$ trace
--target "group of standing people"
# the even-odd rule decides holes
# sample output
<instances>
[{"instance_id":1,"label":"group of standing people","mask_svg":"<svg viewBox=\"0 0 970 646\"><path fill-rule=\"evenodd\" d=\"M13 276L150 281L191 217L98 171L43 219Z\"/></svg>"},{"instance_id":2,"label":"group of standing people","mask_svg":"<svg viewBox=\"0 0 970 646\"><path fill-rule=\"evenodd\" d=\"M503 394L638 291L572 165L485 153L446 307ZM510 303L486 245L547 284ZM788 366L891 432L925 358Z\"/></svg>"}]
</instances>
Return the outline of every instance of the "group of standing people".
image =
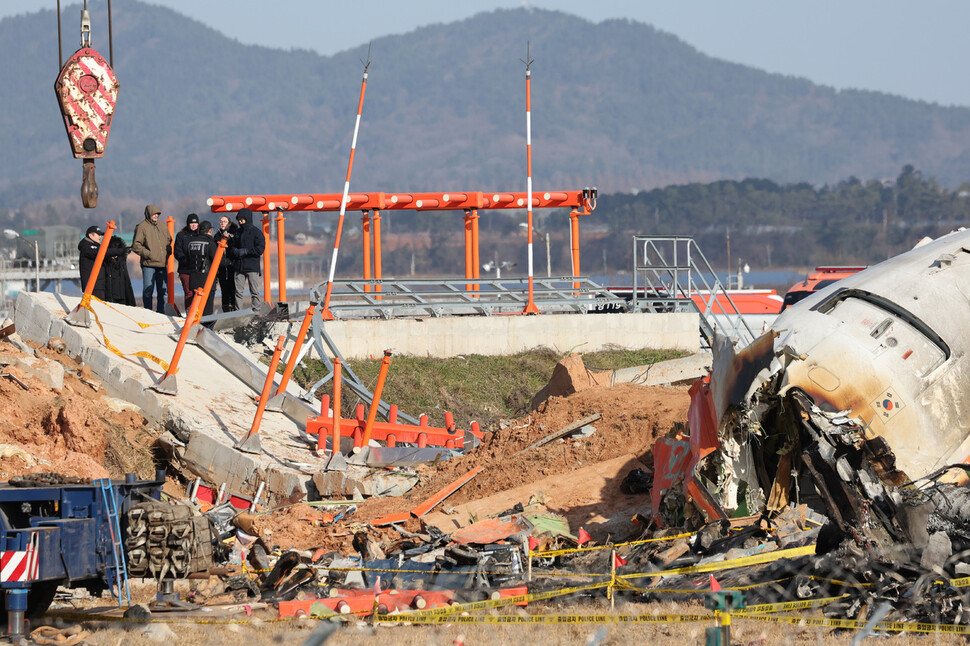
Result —
<instances>
[{"instance_id":1,"label":"group of standing people","mask_svg":"<svg viewBox=\"0 0 970 646\"><path fill-rule=\"evenodd\" d=\"M252 223L252 210L243 208L238 213L234 224L227 214L220 217L218 230L209 221L201 221L196 213L187 214L185 226L172 238L166 225L160 221L161 209L152 203L145 207L144 218L136 227L130 251L139 256L143 277L142 301L145 308L165 313L168 256L173 254L177 265L177 273L184 292L183 304L187 313L195 296L195 289L203 287L215 257L217 245L224 239L228 242L217 272L223 312L236 311L248 285L253 310L259 313L263 302L261 292L262 255L265 249L265 237ZM120 238L112 238L92 293L101 300L135 306L136 302L127 269L128 249ZM86 286L104 234L98 226L91 226L78 246L82 287ZM203 316L211 314L214 308L214 288L203 307Z\"/></svg>"}]
</instances>

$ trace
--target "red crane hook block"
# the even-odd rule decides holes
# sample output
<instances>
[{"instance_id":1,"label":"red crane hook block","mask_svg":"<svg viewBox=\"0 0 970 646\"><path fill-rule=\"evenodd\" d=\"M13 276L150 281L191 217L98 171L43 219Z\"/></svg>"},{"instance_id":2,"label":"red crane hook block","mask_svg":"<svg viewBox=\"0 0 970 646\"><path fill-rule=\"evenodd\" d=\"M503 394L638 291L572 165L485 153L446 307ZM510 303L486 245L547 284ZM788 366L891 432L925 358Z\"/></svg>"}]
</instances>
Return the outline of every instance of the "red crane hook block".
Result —
<instances>
[{"instance_id":1,"label":"red crane hook block","mask_svg":"<svg viewBox=\"0 0 970 646\"><path fill-rule=\"evenodd\" d=\"M118 96L120 84L108 62L93 48L83 47L66 61L55 83L55 89L74 157L83 160L82 202L85 208L97 207L98 190L94 177L94 159L103 157Z\"/></svg>"}]
</instances>

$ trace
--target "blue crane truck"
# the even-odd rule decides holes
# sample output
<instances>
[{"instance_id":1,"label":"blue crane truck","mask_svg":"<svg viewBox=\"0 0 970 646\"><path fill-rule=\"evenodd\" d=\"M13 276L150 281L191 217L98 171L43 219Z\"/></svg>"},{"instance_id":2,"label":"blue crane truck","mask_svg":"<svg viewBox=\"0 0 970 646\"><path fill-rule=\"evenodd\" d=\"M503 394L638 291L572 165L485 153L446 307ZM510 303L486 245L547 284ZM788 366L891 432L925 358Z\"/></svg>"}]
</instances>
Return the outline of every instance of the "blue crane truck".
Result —
<instances>
[{"instance_id":1,"label":"blue crane truck","mask_svg":"<svg viewBox=\"0 0 970 646\"><path fill-rule=\"evenodd\" d=\"M109 589L121 599L123 582L126 591L128 573L125 561L125 543L122 532L128 530L127 514L134 506L145 503L159 505L165 472L157 471L153 480L139 480L129 473L123 481L106 480L91 482L49 474L33 474L0 484L0 586L5 594L9 635L15 642L24 636L24 617L41 616L51 604L58 587L86 588L94 595Z\"/></svg>"}]
</instances>

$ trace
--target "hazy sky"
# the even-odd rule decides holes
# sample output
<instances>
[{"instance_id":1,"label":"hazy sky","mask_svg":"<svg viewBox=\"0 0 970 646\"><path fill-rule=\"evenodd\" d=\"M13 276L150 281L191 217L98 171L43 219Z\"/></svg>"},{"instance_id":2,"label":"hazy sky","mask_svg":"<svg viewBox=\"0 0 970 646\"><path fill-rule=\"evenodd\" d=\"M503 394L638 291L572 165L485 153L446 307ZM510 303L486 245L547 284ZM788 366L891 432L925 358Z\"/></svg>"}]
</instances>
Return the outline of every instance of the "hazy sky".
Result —
<instances>
[{"instance_id":1,"label":"hazy sky","mask_svg":"<svg viewBox=\"0 0 970 646\"><path fill-rule=\"evenodd\" d=\"M870 89L943 104L970 106L970 86L961 70L970 59L970 3L966 0L927 0L917 3L894 0L819 0L807 1L772 0L538 0L527 5L566 11L596 22L610 18L628 18L653 25L674 34L708 55L774 72L805 77L817 83L842 88ZM413 0L339 2L329 0L151 0L196 19L241 42L283 48L307 48L328 55L388 34L404 33L425 25L449 22L499 7L518 7L525 3L500 0ZM0 0L0 17L56 7L56 0ZM76 30L78 12L66 12L65 39ZM114 15L125 10L126 0L112 0Z\"/></svg>"}]
</instances>

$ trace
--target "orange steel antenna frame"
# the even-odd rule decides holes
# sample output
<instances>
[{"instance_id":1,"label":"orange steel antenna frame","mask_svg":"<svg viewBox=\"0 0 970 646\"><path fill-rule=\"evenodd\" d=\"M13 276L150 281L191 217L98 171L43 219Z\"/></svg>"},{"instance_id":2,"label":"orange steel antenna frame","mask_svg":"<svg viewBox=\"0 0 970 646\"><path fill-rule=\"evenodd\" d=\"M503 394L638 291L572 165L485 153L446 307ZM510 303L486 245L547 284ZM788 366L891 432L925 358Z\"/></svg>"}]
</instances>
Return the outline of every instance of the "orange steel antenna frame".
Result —
<instances>
[{"instance_id":1,"label":"orange steel antenna frame","mask_svg":"<svg viewBox=\"0 0 970 646\"><path fill-rule=\"evenodd\" d=\"M533 208L570 208L570 247L574 279L580 275L579 228L579 216L591 214L595 208L595 189L533 192L530 200L528 192L486 193L479 191L468 191L457 193L428 192L420 193L396 193L376 192L347 194L346 205L363 212L372 211L372 226L374 279L382 280L380 265L382 258L380 248L381 235L379 214L381 210L402 211L471 211L472 276L465 277L480 280L479 237L479 210L521 209L530 201ZM342 194L307 193L295 195L234 195L211 196L207 201L212 213L227 213L254 206L276 210L280 208L290 211L332 212L340 210L344 201ZM480 289L476 282L472 289ZM376 286L375 291L380 291L380 286Z\"/></svg>"}]
</instances>

